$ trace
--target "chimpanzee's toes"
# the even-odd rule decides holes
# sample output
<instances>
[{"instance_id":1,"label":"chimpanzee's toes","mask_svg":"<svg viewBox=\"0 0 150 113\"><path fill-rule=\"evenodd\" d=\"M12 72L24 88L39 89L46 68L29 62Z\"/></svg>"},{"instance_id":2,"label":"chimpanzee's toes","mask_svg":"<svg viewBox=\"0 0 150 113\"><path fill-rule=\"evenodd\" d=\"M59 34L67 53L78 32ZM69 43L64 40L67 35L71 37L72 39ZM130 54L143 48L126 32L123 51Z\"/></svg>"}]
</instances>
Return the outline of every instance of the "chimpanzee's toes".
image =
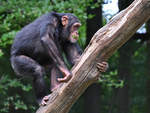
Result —
<instances>
[{"instance_id":1,"label":"chimpanzee's toes","mask_svg":"<svg viewBox=\"0 0 150 113\"><path fill-rule=\"evenodd\" d=\"M44 99L39 99L37 100L39 105L42 106L48 105L47 104L48 99L49 101L49 96L45 96L45 97L42 98Z\"/></svg>"}]
</instances>

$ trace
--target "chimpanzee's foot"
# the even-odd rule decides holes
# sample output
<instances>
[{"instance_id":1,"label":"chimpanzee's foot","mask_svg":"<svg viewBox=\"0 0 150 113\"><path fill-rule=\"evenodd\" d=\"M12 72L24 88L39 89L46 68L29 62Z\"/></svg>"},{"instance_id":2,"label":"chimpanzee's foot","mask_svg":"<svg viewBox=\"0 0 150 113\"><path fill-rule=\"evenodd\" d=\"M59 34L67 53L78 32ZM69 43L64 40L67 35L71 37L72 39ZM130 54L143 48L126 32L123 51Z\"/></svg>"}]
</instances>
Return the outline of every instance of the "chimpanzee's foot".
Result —
<instances>
[{"instance_id":1,"label":"chimpanzee's foot","mask_svg":"<svg viewBox=\"0 0 150 113\"><path fill-rule=\"evenodd\" d=\"M38 103L40 106L44 106L47 105L47 101L49 100L50 95L46 96L44 96L43 99L38 99ZM52 87L51 88L51 92L53 92L60 87L60 84L58 84Z\"/></svg>"},{"instance_id":2,"label":"chimpanzee's foot","mask_svg":"<svg viewBox=\"0 0 150 113\"><path fill-rule=\"evenodd\" d=\"M49 100L49 95L44 97L42 98L44 99L40 99L38 102L40 106L44 106L47 105L47 101Z\"/></svg>"}]
</instances>

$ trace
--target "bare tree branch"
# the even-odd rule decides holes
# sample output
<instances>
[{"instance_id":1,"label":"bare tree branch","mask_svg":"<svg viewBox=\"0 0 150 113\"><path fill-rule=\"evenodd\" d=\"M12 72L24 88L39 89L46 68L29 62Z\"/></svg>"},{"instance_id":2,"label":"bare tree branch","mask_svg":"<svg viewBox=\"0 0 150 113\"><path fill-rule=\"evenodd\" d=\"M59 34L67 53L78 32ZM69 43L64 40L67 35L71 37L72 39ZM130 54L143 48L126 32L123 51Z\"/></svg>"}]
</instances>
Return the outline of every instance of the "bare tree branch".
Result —
<instances>
[{"instance_id":1,"label":"bare tree branch","mask_svg":"<svg viewBox=\"0 0 150 113\"><path fill-rule=\"evenodd\" d=\"M99 75L99 73L97 69L95 64L100 61L105 60L106 60L119 48L128 40L129 40L131 36L135 33L140 26L150 18L150 0L135 0L129 7L118 14L105 26L96 32L87 48L86 49L80 59L80 60L72 69L73 76L71 80L67 83L61 84L63 85L50 95L50 98L47 106L41 107L38 109L36 113L66 113L70 110L71 106L75 103L78 98L85 90L88 86L96 81Z\"/></svg>"}]
</instances>

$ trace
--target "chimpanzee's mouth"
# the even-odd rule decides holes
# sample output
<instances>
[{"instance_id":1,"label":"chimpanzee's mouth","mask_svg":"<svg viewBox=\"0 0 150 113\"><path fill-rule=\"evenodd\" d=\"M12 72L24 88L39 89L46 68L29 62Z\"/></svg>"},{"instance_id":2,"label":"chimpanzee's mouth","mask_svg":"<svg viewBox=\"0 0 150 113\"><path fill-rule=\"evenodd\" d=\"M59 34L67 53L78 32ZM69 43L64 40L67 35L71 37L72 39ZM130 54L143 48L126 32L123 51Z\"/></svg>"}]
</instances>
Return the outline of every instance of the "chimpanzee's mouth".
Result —
<instances>
[{"instance_id":1,"label":"chimpanzee's mouth","mask_svg":"<svg viewBox=\"0 0 150 113\"><path fill-rule=\"evenodd\" d=\"M78 40L78 36L72 36L72 38Z\"/></svg>"}]
</instances>

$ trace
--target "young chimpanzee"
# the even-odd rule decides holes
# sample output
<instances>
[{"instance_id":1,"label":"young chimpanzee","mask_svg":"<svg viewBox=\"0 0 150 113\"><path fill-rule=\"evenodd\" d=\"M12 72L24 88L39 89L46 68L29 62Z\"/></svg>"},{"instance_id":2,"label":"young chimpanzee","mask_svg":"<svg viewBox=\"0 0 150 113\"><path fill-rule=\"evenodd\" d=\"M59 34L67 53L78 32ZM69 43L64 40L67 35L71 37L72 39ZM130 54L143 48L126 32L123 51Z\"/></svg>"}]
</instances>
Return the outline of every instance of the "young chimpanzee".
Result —
<instances>
[{"instance_id":1,"label":"young chimpanzee","mask_svg":"<svg viewBox=\"0 0 150 113\"><path fill-rule=\"evenodd\" d=\"M33 22L26 26L19 32L17 34L11 49L11 63L14 70L17 75L28 76L32 76L33 78L33 84L35 91L38 103L44 105L46 104L47 97L43 98L46 94L47 96L46 89L44 78L43 76L46 74L46 70L47 68L50 72L51 78L51 91L53 91L58 87L61 82L66 82L71 79L72 74L71 73L68 69L64 62L62 55L62 50L66 55L67 59L70 63L73 66L80 56L82 52L82 51L77 43L78 37L78 29L81 25L80 22L77 17L72 14L68 13L60 13L52 12L44 15L37 19ZM103 72L107 69L107 62L103 62L98 65L99 69Z\"/></svg>"}]
</instances>

